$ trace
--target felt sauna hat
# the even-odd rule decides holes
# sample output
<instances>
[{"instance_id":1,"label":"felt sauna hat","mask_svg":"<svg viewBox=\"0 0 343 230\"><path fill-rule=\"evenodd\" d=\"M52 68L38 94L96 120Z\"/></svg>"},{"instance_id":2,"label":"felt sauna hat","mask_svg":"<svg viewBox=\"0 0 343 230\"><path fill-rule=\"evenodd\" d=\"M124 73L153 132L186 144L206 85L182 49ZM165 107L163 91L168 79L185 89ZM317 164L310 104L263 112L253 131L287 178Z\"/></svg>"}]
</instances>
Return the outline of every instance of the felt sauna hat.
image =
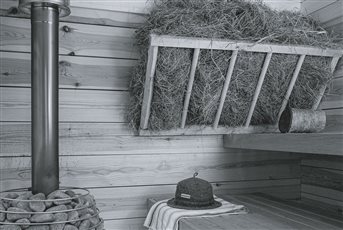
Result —
<instances>
[{"instance_id":1,"label":"felt sauna hat","mask_svg":"<svg viewBox=\"0 0 343 230\"><path fill-rule=\"evenodd\" d=\"M168 206L175 208L193 210L211 209L219 207L223 204L214 200L213 194L213 190L211 184L207 181L196 177L199 173L195 173L192 178L190 178L183 180L178 183L176 188L175 197L171 199L167 202Z\"/></svg>"}]
</instances>

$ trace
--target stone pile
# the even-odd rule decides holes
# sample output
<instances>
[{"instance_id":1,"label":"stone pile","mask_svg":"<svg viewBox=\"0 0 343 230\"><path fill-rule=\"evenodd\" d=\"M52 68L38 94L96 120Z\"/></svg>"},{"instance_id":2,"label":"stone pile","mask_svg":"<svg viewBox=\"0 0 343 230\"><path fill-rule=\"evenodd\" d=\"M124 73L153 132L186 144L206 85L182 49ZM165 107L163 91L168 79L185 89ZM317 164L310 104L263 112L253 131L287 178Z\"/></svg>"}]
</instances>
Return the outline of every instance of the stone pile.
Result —
<instances>
[{"instance_id":1,"label":"stone pile","mask_svg":"<svg viewBox=\"0 0 343 230\"><path fill-rule=\"evenodd\" d=\"M58 190L46 196L42 192L34 195L30 192L25 192L20 194L16 193L7 193L7 195L2 198L0 196L0 230L74 230L86 230L90 229L97 230L103 230L103 224L98 214L95 201L93 196L88 194L82 195L70 190L64 191Z\"/></svg>"}]
</instances>

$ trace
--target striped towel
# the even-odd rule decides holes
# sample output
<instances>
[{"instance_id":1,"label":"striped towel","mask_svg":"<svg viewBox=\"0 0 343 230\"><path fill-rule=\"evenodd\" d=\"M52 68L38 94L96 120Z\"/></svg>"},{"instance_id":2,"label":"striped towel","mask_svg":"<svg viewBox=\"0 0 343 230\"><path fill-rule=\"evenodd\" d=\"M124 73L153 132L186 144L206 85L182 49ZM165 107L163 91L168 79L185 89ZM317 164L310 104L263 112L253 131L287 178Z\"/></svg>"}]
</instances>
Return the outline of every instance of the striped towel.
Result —
<instances>
[{"instance_id":1,"label":"striped towel","mask_svg":"<svg viewBox=\"0 0 343 230\"><path fill-rule=\"evenodd\" d=\"M173 208L168 206L167 203L168 200L163 200L155 203L151 208L145 220L144 225L146 227L150 230L178 230L178 224L179 220L183 218L200 217L204 217L217 216L231 214L246 214L247 212L243 205L236 205L228 202L218 197L214 197L216 201L221 202L222 206L213 209L201 210L188 210Z\"/></svg>"}]
</instances>

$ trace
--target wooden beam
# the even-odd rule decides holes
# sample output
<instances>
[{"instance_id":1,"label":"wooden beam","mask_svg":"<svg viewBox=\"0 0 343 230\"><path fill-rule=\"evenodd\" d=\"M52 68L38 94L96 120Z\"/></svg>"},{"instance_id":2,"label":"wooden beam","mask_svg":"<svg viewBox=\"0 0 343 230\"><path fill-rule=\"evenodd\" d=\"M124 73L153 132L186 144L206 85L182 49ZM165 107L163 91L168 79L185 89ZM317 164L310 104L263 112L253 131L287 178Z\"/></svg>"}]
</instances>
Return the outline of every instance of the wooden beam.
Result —
<instances>
[{"instance_id":1,"label":"wooden beam","mask_svg":"<svg viewBox=\"0 0 343 230\"><path fill-rule=\"evenodd\" d=\"M313 106L312 107L313 110L319 109L318 108L323 97L326 89L327 87L326 83L325 85L322 86L319 91L319 96L317 97L315 102ZM334 73L336 67L340 58L341 57L333 57L331 63L331 73Z\"/></svg>"},{"instance_id":2,"label":"wooden beam","mask_svg":"<svg viewBox=\"0 0 343 230\"><path fill-rule=\"evenodd\" d=\"M219 123L219 122L223 107L226 97L229 86L233 72L237 57L238 53L238 50L234 50L232 54L228 70L222 91L219 105L215 119L213 126L215 128L217 128Z\"/></svg>"},{"instance_id":3,"label":"wooden beam","mask_svg":"<svg viewBox=\"0 0 343 230\"><path fill-rule=\"evenodd\" d=\"M188 127L181 129L183 128L168 130L158 131L144 130L140 130L139 133L140 136L168 136L191 135L208 135L231 134L237 134L260 133L265 133L278 132L278 128L276 126L270 125L272 126L265 125L264 126L260 126L238 127L228 127L220 126L216 128L214 128L210 126L186 126Z\"/></svg>"},{"instance_id":4,"label":"wooden beam","mask_svg":"<svg viewBox=\"0 0 343 230\"><path fill-rule=\"evenodd\" d=\"M252 102L250 107L249 111L245 125L245 127L248 127L250 124L257 101L263 84L264 79L266 75L268 68L272 55L272 53L268 53L265 58L264 62L260 75L258 83L256 87Z\"/></svg>"},{"instance_id":5,"label":"wooden beam","mask_svg":"<svg viewBox=\"0 0 343 230\"><path fill-rule=\"evenodd\" d=\"M285 45L265 44L261 44L249 42L242 42L231 40L210 39L182 37L177 36L157 35L151 34L151 44L154 45L164 47L189 48L211 49L226 50L240 50L250 52L276 53L285 54L291 54L319 56L326 56L330 57L335 56L343 56L343 49L327 49L317 48L306 46L297 46L293 45L289 46Z\"/></svg>"},{"instance_id":6,"label":"wooden beam","mask_svg":"<svg viewBox=\"0 0 343 230\"><path fill-rule=\"evenodd\" d=\"M278 122L280 118L282 113L286 107L290 96L294 87L296 81L300 71L303 63L306 56L307 55L301 55L299 58L295 69L290 83L287 91L281 106L278 116L277 122Z\"/></svg>"},{"instance_id":7,"label":"wooden beam","mask_svg":"<svg viewBox=\"0 0 343 230\"><path fill-rule=\"evenodd\" d=\"M304 153L319 154L338 155L343 156L343 134L308 133L300 134L277 134L248 134L226 135L224 137L224 147L229 148L252 149L259 150L278 151L291 152Z\"/></svg>"},{"instance_id":8,"label":"wooden beam","mask_svg":"<svg viewBox=\"0 0 343 230\"><path fill-rule=\"evenodd\" d=\"M150 46L148 53L148 58L145 83L144 90L144 92L142 108L141 119L140 123L141 129L147 129L148 127L148 122L150 114L152 97L153 93L153 84L156 67L157 58L158 52L158 46Z\"/></svg>"},{"instance_id":9,"label":"wooden beam","mask_svg":"<svg viewBox=\"0 0 343 230\"><path fill-rule=\"evenodd\" d=\"M194 51L192 63L188 85L187 90L185 97L184 105L182 115L181 128L184 128L186 123L187 116L190 98L193 86L195 74L196 69L199 57L200 51L199 47L198 49L197 47Z\"/></svg>"}]
</instances>

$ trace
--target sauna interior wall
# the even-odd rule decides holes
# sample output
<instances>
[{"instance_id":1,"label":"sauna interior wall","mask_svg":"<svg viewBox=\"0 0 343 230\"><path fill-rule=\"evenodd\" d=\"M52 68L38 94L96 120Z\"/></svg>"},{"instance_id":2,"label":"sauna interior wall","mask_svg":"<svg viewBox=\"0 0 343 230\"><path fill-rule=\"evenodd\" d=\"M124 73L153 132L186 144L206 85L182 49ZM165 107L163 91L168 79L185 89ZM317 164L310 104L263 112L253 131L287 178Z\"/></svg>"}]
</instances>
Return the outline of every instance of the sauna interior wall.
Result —
<instances>
[{"instance_id":1,"label":"sauna interior wall","mask_svg":"<svg viewBox=\"0 0 343 230\"><path fill-rule=\"evenodd\" d=\"M299 154L244 150L224 149L222 135L200 136L174 136L140 137L135 135L126 123L125 114L128 98L128 84L132 68L136 64L138 55L133 39L134 31L144 19L144 15L148 10L145 0L117 1L101 1L95 5L92 1L72 1L72 15L61 20L60 27L60 150L61 185L87 187L95 195L105 221L106 229L141 229L146 212L146 199L160 194L173 193L177 182L192 175L197 170L201 177L212 182L217 193L240 193L263 192L289 199L300 199L300 163ZM30 114L30 20L16 11L17 0L0 0L1 26L0 61L1 68L0 97L0 190L30 186L30 143L31 139ZM291 1L278 2L266 1L277 8L300 9L300 1Z\"/></svg>"},{"instance_id":2,"label":"sauna interior wall","mask_svg":"<svg viewBox=\"0 0 343 230\"><path fill-rule=\"evenodd\" d=\"M341 214L343 209L343 156L338 156L332 157L328 156L306 155L301 162L301 200L309 204L313 204L319 207L323 207L328 210ZM316 0L303 0L301 4L301 11L319 20L324 28L330 31L334 30L342 39L343 35L343 0L324 0L320 1ZM326 110L327 115L332 115L333 124L342 134L343 130L343 60L341 59L334 74L334 80L331 85L329 94L324 100L327 102L322 104L321 108ZM343 152L343 146L340 147Z\"/></svg>"}]
</instances>

